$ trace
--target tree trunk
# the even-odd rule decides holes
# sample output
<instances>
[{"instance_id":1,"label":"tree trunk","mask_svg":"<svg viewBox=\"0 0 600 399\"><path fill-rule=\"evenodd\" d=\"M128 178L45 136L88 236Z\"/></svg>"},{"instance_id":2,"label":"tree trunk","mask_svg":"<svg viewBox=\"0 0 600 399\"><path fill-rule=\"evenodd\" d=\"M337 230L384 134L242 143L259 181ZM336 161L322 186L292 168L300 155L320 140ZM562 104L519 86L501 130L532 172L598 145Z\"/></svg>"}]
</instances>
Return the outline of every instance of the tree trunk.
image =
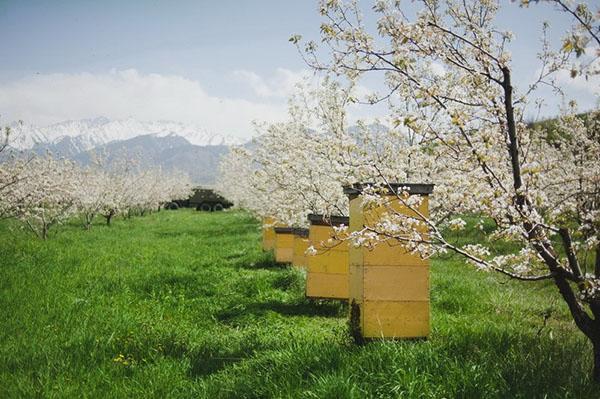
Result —
<instances>
[{"instance_id":1,"label":"tree trunk","mask_svg":"<svg viewBox=\"0 0 600 399\"><path fill-rule=\"evenodd\" d=\"M88 214L86 214L85 217L84 227L86 230L90 230L92 225L93 217L94 217L93 215L91 216Z\"/></svg>"},{"instance_id":2,"label":"tree trunk","mask_svg":"<svg viewBox=\"0 0 600 399\"><path fill-rule=\"evenodd\" d=\"M592 319L582 307L568 280L561 274L563 270L551 254L555 252L551 246L536 242L540 236L536 233L539 227L534 226L528 221L524 221L523 226L529 233L529 239L538 253L544 260L550 270L554 275L554 281L561 295L567 304L577 327L591 340L593 346L594 362L592 378L596 383L600 383L600 325L596 314L596 319ZM523 209L527 204L527 197L520 192L523 184L520 166L520 154L512 96L513 92L511 81L511 70L506 66L501 68L503 75L503 80L501 84L504 90L504 104L506 115L508 150L511 162L516 204L518 210ZM576 261L568 260L576 278L580 276ZM566 232L562 239L568 252L570 238ZM600 265L598 261L599 251L596 260L595 271L597 276L600 272Z\"/></svg>"},{"instance_id":3,"label":"tree trunk","mask_svg":"<svg viewBox=\"0 0 600 399\"><path fill-rule=\"evenodd\" d=\"M593 378L594 382L600 384L600 339L596 339L598 340L592 341L593 345L593 351L594 355L593 362L594 360L593 369Z\"/></svg>"},{"instance_id":4,"label":"tree trunk","mask_svg":"<svg viewBox=\"0 0 600 399\"><path fill-rule=\"evenodd\" d=\"M112 225L111 224L111 220L114 214L112 211L106 216L107 227L108 226Z\"/></svg>"},{"instance_id":5,"label":"tree trunk","mask_svg":"<svg viewBox=\"0 0 600 399\"><path fill-rule=\"evenodd\" d=\"M596 278L600 278L600 245L598 245L596 249L595 269L595 274Z\"/></svg>"}]
</instances>

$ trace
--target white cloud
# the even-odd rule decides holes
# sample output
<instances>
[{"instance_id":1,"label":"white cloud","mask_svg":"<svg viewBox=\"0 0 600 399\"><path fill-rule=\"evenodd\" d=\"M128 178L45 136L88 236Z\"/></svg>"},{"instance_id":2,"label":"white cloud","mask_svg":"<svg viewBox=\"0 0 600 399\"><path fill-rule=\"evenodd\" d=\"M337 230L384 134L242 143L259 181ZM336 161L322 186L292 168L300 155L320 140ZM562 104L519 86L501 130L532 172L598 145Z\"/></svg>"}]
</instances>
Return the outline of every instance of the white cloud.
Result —
<instances>
[{"instance_id":1,"label":"white cloud","mask_svg":"<svg viewBox=\"0 0 600 399\"><path fill-rule=\"evenodd\" d=\"M248 85L258 97L265 98L286 98L293 93L296 85L302 81L309 78L314 75L308 70L293 71L283 68L277 68L272 76L265 78L260 76L254 72L245 70L237 70L233 72L234 76L244 83Z\"/></svg>"},{"instance_id":2,"label":"white cloud","mask_svg":"<svg viewBox=\"0 0 600 399\"><path fill-rule=\"evenodd\" d=\"M571 78L570 71L562 70L557 73L556 79L561 88L569 92L576 92L573 94L582 94L587 96L596 97L600 96L600 75L592 75L587 77L581 75Z\"/></svg>"},{"instance_id":3,"label":"white cloud","mask_svg":"<svg viewBox=\"0 0 600 399\"><path fill-rule=\"evenodd\" d=\"M585 111L596 108L600 105L600 74L590 74L589 76L579 75L573 78L570 70L563 69L556 72L553 76L555 85L563 91L564 97L556 95L551 89L545 86L538 87L535 93L537 96L544 99L546 105L542 111L542 117L552 117L559 114L561 108L566 106L571 100L575 100L578 106L579 111ZM590 70L600 70L600 59L595 59L589 66ZM535 81L541 72L541 68L536 68L530 80ZM583 59L586 63L589 59Z\"/></svg>"},{"instance_id":4,"label":"white cloud","mask_svg":"<svg viewBox=\"0 0 600 399\"><path fill-rule=\"evenodd\" d=\"M75 74L43 74L25 78L12 82L0 84L0 113L4 121L21 119L28 123L43 125L74 119L90 118L100 115L113 119L135 118L141 120L171 120L202 125L211 132L248 139L253 133L251 122L255 120L275 121L285 118L287 108L284 101L272 102L250 101L245 99L210 96L203 88L199 82L179 76L141 73L133 69L123 70L114 70L104 74L79 73ZM266 96L279 96L280 90L285 90L270 82L263 88ZM293 73L279 69L276 75L285 84L293 79Z\"/></svg>"}]
</instances>

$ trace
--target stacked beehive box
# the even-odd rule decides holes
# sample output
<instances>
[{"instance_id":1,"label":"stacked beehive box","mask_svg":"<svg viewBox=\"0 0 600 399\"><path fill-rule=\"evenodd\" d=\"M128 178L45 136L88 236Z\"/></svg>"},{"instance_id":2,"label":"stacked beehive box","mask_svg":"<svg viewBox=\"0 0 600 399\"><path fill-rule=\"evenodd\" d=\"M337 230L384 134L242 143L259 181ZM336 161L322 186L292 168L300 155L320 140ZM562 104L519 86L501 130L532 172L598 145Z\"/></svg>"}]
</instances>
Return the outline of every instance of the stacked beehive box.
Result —
<instances>
[{"instance_id":1,"label":"stacked beehive box","mask_svg":"<svg viewBox=\"0 0 600 399\"><path fill-rule=\"evenodd\" d=\"M293 261L294 239L293 229L290 227L274 227L275 235L275 245L274 249L275 253L275 258L276 262L281 263L290 263Z\"/></svg>"},{"instance_id":2,"label":"stacked beehive box","mask_svg":"<svg viewBox=\"0 0 600 399\"><path fill-rule=\"evenodd\" d=\"M264 217L262 225L262 238L263 236L262 244L263 250L268 251L273 250L275 246L275 237L276 239L274 228L277 224L275 219L271 217Z\"/></svg>"},{"instance_id":3,"label":"stacked beehive box","mask_svg":"<svg viewBox=\"0 0 600 399\"><path fill-rule=\"evenodd\" d=\"M308 215L310 223L309 232L309 240L316 253L307 256L307 270L306 297L324 298L347 299L349 282L348 277L349 264L348 257L348 242L336 240L333 227L343 225L348 226L348 217L332 216L326 219L321 215Z\"/></svg>"},{"instance_id":4,"label":"stacked beehive box","mask_svg":"<svg viewBox=\"0 0 600 399\"><path fill-rule=\"evenodd\" d=\"M430 331L429 300L429 261L416 254L409 253L399 241L388 240L371 248L351 246L349 252L349 277L350 285L349 296L351 307L351 324L354 334L364 338L410 338L427 337ZM363 203L360 184L345 190L350 200L350 231L358 231L377 222L382 214L390 210L412 216L416 216L415 212L407 208L395 193L401 188L408 191L411 195L418 195L423 197L417 210L424 216L428 216L428 196L433 190L433 185L417 184L393 184L387 192L387 204L377 207L366 207Z\"/></svg>"},{"instance_id":5,"label":"stacked beehive box","mask_svg":"<svg viewBox=\"0 0 600 399\"><path fill-rule=\"evenodd\" d=\"M294 228L293 231L294 237L293 252L293 256L292 265L299 268L306 268L307 264L307 259L306 252L309 246L309 230L304 228Z\"/></svg>"}]
</instances>

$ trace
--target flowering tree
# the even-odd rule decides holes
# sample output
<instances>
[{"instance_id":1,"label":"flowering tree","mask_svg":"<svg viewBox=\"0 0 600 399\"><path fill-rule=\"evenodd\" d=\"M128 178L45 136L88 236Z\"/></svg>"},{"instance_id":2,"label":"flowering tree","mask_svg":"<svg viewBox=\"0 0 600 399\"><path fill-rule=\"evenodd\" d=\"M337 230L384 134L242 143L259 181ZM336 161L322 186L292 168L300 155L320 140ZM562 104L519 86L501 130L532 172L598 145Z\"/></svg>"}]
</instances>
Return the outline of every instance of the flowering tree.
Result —
<instances>
[{"instance_id":1,"label":"flowering tree","mask_svg":"<svg viewBox=\"0 0 600 399\"><path fill-rule=\"evenodd\" d=\"M6 217L10 215L14 209L15 204L9 201L9 193L15 189L12 186L17 184L22 181L21 172L26 168L28 161L23 159L17 159L14 155L9 153L10 145L14 138L15 134L14 130L10 126L6 126L1 129L0 136L0 218Z\"/></svg>"},{"instance_id":2,"label":"flowering tree","mask_svg":"<svg viewBox=\"0 0 600 399\"><path fill-rule=\"evenodd\" d=\"M126 217L130 217L136 214L143 215L148 212L159 209L165 204L170 202L174 199L190 197L192 184L187 174L177 171L165 172L160 169L140 169L133 160L119 160L103 168L103 199L98 213L105 218L108 226L114 216L121 214Z\"/></svg>"},{"instance_id":3,"label":"flowering tree","mask_svg":"<svg viewBox=\"0 0 600 399\"><path fill-rule=\"evenodd\" d=\"M175 171L166 173L159 169L141 170L135 167L135 163L128 161L115 162L109 167L98 161L87 167L79 167L70 161L53 158L50 154L39 156L20 154L22 156L13 156L0 163L0 217L13 217L19 219L33 232L41 238L47 239L49 228L76 214L83 216L85 229L90 229L95 216L101 214L109 225L114 216L120 214L143 214L157 209L176 198L184 198L191 195L191 181L186 174Z\"/></svg>"},{"instance_id":4,"label":"flowering tree","mask_svg":"<svg viewBox=\"0 0 600 399\"><path fill-rule=\"evenodd\" d=\"M0 154L7 148L8 148L10 137L11 139L11 130L9 126L5 126L5 127L1 129L0 146Z\"/></svg>"},{"instance_id":5,"label":"flowering tree","mask_svg":"<svg viewBox=\"0 0 600 399\"><path fill-rule=\"evenodd\" d=\"M60 224L75 212L76 196L75 198L77 168L71 162L63 160L57 160L49 156L32 158L24 164L18 163L19 173L19 179L6 190L3 197L10 215L20 220L34 233L42 239L47 239L49 229L55 225Z\"/></svg>"},{"instance_id":6,"label":"flowering tree","mask_svg":"<svg viewBox=\"0 0 600 399\"><path fill-rule=\"evenodd\" d=\"M189 175L180 171L175 170L164 174L160 180L161 184L160 193L158 200L157 207L161 207L176 199L189 198L193 193L192 189L193 185Z\"/></svg>"},{"instance_id":7,"label":"flowering tree","mask_svg":"<svg viewBox=\"0 0 600 399\"><path fill-rule=\"evenodd\" d=\"M11 159L0 163L0 218L3 218L12 216L15 210L16 203L13 201L15 194L14 194L18 187L15 187L25 178L22 173L27 165L27 161Z\"/></svg>"},{"instance_id":8,"label":"flowering tree","mask_svg":"<svg viewBox=\"0 0 600 399\"><path fill-rule=\"evenodd\" d=\"M565 69L575 75L593 76L598 73L599 30L597 16L584 5L574 5L568 1L550 1L575 18L575 22L559 49L554 49L546 36L546 25L539 55L540 67L537 79L521 90L514 86L510 55L506 48L513 35L497 28L493 22L499 5L495 1L420 0L421 9L413 16L396 1L376 1L374 11L379 15L376 38L366 29L357 4L330 0L319 3L325 22L321 25L322 40L331 57L323 64L316 42L308 42L302 50L305 60L316 69L329 71L355 81L366 73L382 73L387 91L367 97L368 103L389 102L392 122L416 137L419 145L411 146L405 166L415 162L421 166L430 165L432 172L406 175L406 179L436 183L436 201L429 217L418 212L419 196L406 197L406 190L389 185L390 178L377 162L371 166L381 171L373 186L363 190L364 202L385 206L386 200L383 194L391 189L406 206L415 212L412 216L402 215L390 207L380 220L353 234L354 242L371 245L388 240L399 240L412 251L428 257L437 251L454 251L484 270L494 270L520 280L552 280L566 303L577 326L591 340L594 350L594 379L600 381L600 185L598 125L600 114L596 111L579 118L571 108L566 109L550 134L543 128L526 124L523 117L528 109L541 106L535 92L541 85L553 87L557 95L563 95L555 76ZM487 237L489 241L501 239L512 243L518 249L508 254L495 254L484 244L455 245L444 237L443 226L461 229L466 223L456 215L473 214L493 221L495 228ZM291 40L299 46L301 38L295 35Z\"/></svg>"},{"instance_id":9,"label":"flowering tree","mask_svg":"<svg viewBox=\"0 0 600 399\"><path fill-rule=\"evenodd\" d=\"M218 176L215 188L221 195L233 201L236 207L253 211L261 216L267 215L260 215L260 211L263 207L256 192L252 177L256 168L253 163L252 154L250 150L241 146L233 146L221 159L219 163Z\"/></svg>"},{"instance_id":10,"label":"flowering tree","mask_svg":"<svg viewBox=\"0 0 600 399\"><path fill-rule=\"evenodd\" d=\"M106 172L97 166L90 166L85 168L81 168L78 172L75 177L77 181L77 189L75 193L77 208L83 219L83 224L85 229L90 229L96 215L98 215L110 200L110 186L108 176Z\"/></svg>"},{"instance_id":11,"label":"flowering tree","mask_svg":"<svg viewBox=\"0 0 600 399\"><path fill-rule=\"evenodd\" d=\"M141 215L154 210L158 210L166 204L177 198L188 198L192 193L192 183L187 175L178 171L166 172L159 168L142 171L133 181L131 186L136 194L134 202L130 205Z\"/></svg>"},{"instance_id":12,"label":"flowering tree","mask_svg":"<svg viewBox=\"0 0 600 399\"><path fill-rule=\"evenodd\" d=\"M251 148L234 148L221 162L218 190L236 203L263 217L269 216L289 226L303 226L307 224L308 213L322 213L340 215L347 214L347 202L341 186L349 181L345 173L352 171L338 162L338 156L354 151L357 142L347 133L345 117L345 106L350 95L338 85L325 82L318 88L299 87L297 94L290 99L289 120L280 123L256 125L259 135L252 144Z\"/></svg>"}]
</instances>

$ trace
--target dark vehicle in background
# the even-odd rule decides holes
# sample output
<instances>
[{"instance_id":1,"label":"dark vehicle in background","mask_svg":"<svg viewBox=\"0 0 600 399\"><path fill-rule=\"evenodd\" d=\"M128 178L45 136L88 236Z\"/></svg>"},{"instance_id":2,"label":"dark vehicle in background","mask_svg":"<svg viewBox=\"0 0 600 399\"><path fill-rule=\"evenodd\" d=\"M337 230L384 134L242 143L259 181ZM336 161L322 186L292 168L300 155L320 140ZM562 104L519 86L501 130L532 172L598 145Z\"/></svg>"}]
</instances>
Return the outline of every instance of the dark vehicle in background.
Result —
<instances>
[{"instance_id":1,"label":"dark vehicle in background","mask_svg":"<svg viewBox=\"0 0 600 399\"><path fill-rule=\"evenodd\" d=\"M176 209L180 207L192 207L200 211L220 211L229 208L234 204L215 192L211 189L199 187L193 188L193 194L189 199L173 201L168 207L170 209Z\"/></svg>"}]
</instances>

